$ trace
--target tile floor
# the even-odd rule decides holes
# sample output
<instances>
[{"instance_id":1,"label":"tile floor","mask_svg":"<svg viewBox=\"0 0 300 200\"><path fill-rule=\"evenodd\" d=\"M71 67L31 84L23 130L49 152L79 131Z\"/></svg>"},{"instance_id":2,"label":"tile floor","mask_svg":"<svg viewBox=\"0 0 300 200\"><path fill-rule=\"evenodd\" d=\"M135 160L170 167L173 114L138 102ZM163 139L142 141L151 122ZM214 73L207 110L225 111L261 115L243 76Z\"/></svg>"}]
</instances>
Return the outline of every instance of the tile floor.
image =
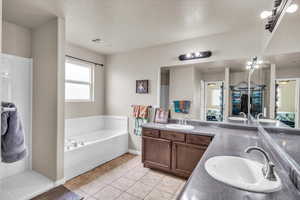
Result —
<instances>
[{"instance_id":1,"label":"tile floor","mask_svg":"<svg viewBox=\"0 0 300 200\"><path fill-rule=\"evenodd\" d=\"M67 188L73 191L87 200L143 200L141 199L150 200L175 200L177 196L185 184L186 180L167 174L146 168L144 168L141 162L141 157L130 154L124 154L124 155L100 166L88 172L68 181L65 185Z\"/></svg>"}]
</instances>

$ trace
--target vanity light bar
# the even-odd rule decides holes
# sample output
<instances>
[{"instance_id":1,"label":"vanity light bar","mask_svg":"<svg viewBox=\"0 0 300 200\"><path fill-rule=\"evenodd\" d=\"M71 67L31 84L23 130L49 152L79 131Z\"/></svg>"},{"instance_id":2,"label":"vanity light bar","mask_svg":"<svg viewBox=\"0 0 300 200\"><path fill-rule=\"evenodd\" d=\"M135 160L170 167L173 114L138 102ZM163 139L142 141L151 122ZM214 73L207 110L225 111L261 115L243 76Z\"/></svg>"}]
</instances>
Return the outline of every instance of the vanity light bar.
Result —
<instances>
[{"instance_id":1,"label":"vanity light bar","mask_svg":"<svg viewBox=\"0 0 300 200\"><path fill-rule=\"evenodd\" d=\"M204 51L202 52L195 52L191 53L183 54L178 57L180 61L190 60L195 59L207 58L211 56L212 54L212 52L210 51Z\"/></svg>"},{"instance_id":2,"label":"vanity light bar","mask_svg":"<svg viewBox=\"0 0 300 200\"><path fill-rule=\"evenodd\" d=\"M274 28L275 28L280 16L281 16L284 11L284 9L288 4L288 0L274 0L274 6L272 10L272 14L268 17L267 25L266 23L265 28L267 30L269 30L269 32L273 32Z\"/></svg>"}]
</instances>

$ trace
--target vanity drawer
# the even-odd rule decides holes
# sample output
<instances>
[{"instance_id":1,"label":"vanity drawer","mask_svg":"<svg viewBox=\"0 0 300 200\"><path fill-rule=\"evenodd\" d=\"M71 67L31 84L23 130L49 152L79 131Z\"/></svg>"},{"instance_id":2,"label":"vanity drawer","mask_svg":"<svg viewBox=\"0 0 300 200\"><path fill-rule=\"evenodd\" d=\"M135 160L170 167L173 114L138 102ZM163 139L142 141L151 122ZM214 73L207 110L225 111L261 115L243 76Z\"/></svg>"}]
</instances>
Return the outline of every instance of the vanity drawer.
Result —
<instances>
[{"instance_id":1,"label":"vanity drawer","mask_svg":"<svg viewBox=\"0 0 300 200\"><path fill-rule=\"evenodd\" d=\"M190 144L198 145L207 146L210 144L212 137L208 136L197 135L187 134L187 143Z\"/></svg>"},{"instance_id":2,"label":"vanity drawer","mask_svg":"<svg viewBox=\"0 0 300 200\"><path fill-rule=\"evenodd\" d=\"M168 131L161 131L161 135L160 137L165 139L173 141L184 142L185 140L185 135L184 133L180 133Z\"/></svg>"},{"instance_id":3,"label":"vanity drawer","mask_svg":"<svg viewBox=\"0 0 300 200\"><path fill-rule=\"evenodd\" d=\"M159 138L159 130L151 129L143 128L143 134L142 132L143 136L145 136Z\"/></svg>"}]
</instances>

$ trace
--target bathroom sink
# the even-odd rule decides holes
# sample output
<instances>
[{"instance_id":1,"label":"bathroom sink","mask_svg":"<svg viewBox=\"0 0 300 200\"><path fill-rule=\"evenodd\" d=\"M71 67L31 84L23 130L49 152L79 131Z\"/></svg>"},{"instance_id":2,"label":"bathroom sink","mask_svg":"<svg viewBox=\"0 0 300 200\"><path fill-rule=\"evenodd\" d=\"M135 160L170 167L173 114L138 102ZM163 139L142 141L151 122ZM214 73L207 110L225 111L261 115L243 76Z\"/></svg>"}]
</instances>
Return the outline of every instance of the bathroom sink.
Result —
<instances>
[{"instance_id":1,"label":"bathroom sink","mask_svg":"<svg viewBox=\"0 0 300 200\"><path fill-rule=\"evenodd\" d=\"M227 119L234 121L238 121L242 122L247 121L247 118L239 117L230 117Z\"/></svg>"},{"instance_id":2,"label":"bathroom sink","mask_svg":"<svg viewBox=\"0 0 300 200\"><path fill-rule=\"evenodd\" d=\"M258 121L261 123L269 123L276 124L277 122L277 120L269 119L259 119Z\"/></svg>"},{"instance_id":3,"label":"bathroom sink","mask_svg":"<svg viewBox=\"0 0 300 200\"><path fill-rule=\"evenodd\" d=\"M277 179L276 181L272 181L265 179L262 172L263 164L247 159L239 157L227 156L217 156L211 158L207 160L205 164L205 168L209 175L215 179L219 181L234 187L244 190L254 192L265 193L269 193L277 191L281 189L282 184L280 179L276 173L275 175Z\"/></svg>"},{"instance_id":4,"label":"bathroom sink","mask_svg":"<svg viewBox=\"0 0 300 200\"><path fill-rule=\"evenodd\" d=\"M190 130L194 129L194 127L190 125L186 125L176 124L170 124L166 125L167 128L174 129L179 129L184 130L185 129Z\"/></svg>"}]
</instances>

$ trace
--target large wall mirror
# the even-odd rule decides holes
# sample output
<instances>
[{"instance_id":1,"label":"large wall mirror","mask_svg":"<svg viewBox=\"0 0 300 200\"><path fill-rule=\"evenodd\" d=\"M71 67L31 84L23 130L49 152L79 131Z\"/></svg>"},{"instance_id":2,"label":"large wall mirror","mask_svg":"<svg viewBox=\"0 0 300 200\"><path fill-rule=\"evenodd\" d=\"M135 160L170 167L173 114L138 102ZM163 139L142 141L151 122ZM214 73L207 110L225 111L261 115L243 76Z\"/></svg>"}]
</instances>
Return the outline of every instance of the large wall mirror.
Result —
<instances>
[{"instance_id":1,"label":"large wall mirror","mask_svg":"<svg viewBox=\"0 0 300 200\"><path fill-rule=\"evenodd\" d=\"M248 125L257 125L268 133L273 143L276 143L292 162L297 164L300 170L300 155L290 151L291 146L299 146L300 141L296 140L295 134L300 134L300 18L300 12L294 13L285 13L280 19L272 34L266 32L268 37L267 44L263 44L264 47L263 52L259 52L251 57L228 60L222 60L193 64L173 66L165 66L161 68L160 93L160 107L171 111L171 117L176 118L195 119L204 121L238 123L242 123ZM300 6L300 0L289 1L289 4L296 3ZM256 63L253 70L249 65L254 62ZM280 139L284 134L285 140Z\"/></svg>"},{"instance_id":2,"label":"large wall mirror","mask_svg":"<svg viewBox=\"0 0 300 200\"><path fill-rule=\"evenodd\" d=\"M298 170L300 169L300 155L295 150L299 148L300 120L300 37L300 11L293 13L286 12L282 18L267 45L263 55L259 58L262 64L256 69L254 71L259 74L265 74L260 77L260 82L269 82L269 84L263 83L266 87L264 92L266 96L264 105L266 105L261 115L251 115L258 123L258 125L264 129L273 143L278 147L280 152L284 154L289 163ZM290 1L288 3L300 5L300 0ZM254 75L252 75L251 80L253 83L258 78ZM275 128L279 123L282 128ZM256 102L252 98L252 103Z\"/></svg>"}]
</instances>

